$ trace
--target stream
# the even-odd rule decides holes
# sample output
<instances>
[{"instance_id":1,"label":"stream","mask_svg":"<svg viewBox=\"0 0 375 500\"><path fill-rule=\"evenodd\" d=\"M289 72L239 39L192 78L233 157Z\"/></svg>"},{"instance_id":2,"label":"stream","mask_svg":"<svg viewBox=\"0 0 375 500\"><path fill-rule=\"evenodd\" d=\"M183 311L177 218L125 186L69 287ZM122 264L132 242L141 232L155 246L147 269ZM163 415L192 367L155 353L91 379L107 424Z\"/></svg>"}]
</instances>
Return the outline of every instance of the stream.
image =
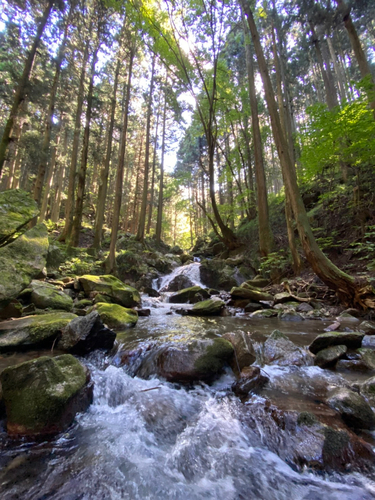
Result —
<instances>
[{"instance_id":1,"label":"stream","mask_svg":"<svg viewBox=\"0 0 375 500\"><path fill-rule=\"evenodd\" d=\"M337 373L315 367L289 367L265 366L263 370L271 380L263 392L242 402L230 390L235 378L230 368L210 386L202 383L187 387L153 378L147 380L132 376L132 363L119 367L118 354L95 352L81 360L89 366L95 384L94 401L86 413L78 415L74 425L54 439L41 442L11 441L7 437L3 426L0 430L0 499L5 500L37 500L120 499L143 500L149 499L184 500L206 499L241 500L255 499L270 500L369 500L375 498L375 471L364 474L357 472L345 474L322 472L318 474L306 469L298 470L288 461L288 435L278 428L272 428L260 410L267 396L279 398L280 402L292 399L295 407L302 412L316 397L322 379L333 385L344 385L346 381ZM150 344L189 337L214 337L238 330L251 332L254 342L262 342L276 327L287 334L296 344L306 346L329 324L325 321L309 320L298 322L281 321L276 318L254 320L247 316L207 318L180 316L173 312L177 305L165 303L168 293L159 299L144 297L143 306L151 308L151 316L139 318L138 324L127 335L127 345L146 350ZM158 288L166 287L167 280L163 279ZM199 283L194 274L193 284Z\"/></svg>"}]
</instances>

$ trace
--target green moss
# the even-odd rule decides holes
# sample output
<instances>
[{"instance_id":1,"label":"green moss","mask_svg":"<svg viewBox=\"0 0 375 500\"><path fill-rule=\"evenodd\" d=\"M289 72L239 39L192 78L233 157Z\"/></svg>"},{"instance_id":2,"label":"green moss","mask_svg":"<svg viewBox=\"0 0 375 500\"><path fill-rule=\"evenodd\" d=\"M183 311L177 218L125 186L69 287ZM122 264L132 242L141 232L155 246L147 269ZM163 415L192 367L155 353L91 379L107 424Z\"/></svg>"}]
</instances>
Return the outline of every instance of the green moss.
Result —
<instances>
[{"instance_id":1,"label":"green moss","mask_svg":"<svg viewBox=\"0 0 375 500\"><path fill-rule=\"evenodd\" d=\"M305 411L306 412L302 412L298 415L297 424L301 426L312 426L318 423L316 416L312 413Z\"/></svg>"},{"instance_id":2,"label":"green moss","mask_svg":"<svg viewBox=\"0 0 375 500\"><path fill-rule=\"evenodd\" d=\"M223 301L219 300L208 299L200 302L196 303L191 311L191 314L200 316L216 315L220 314L221 311L225 305Z\"/></svg>"},{"instance_id":3,"label":"green moss","mask_svg":"<svg viewBox=\"0 0 375 500\"><path fill-rule=\"evenodd\" d=\"M6 191L0 192L0 244L5 241L17 231L19 230L40 213L36 203L32 198L30 194L20 190L8 190Z\"/></svg>"},{"instance_id":4,"label":"green moss","mask_svg":"<svg viewBox=\"0 0 375 500\"><path fill-rule=\"evenodd\" d=\"M98 292L103 295L110 297L113 301L125 307L132 307L141 303L139 292L134 288L124 284L117 278L111 275L94 276L92 275L84 275L79 278L85 292L88 296L92 292Z\"/></svg>"},{"instance_id":5,"label":"green moss","mask_svg":"<svg viewBox=\"0 0 375 500\"><path fill-rule=\"evenodd\" d=\"M32 321L29 327L29 333L30 339L33 343L37 343L44 340L47 336L53 335L63 329L70 321L76 317L76 314L66 313L50 313L52 314L47 314L35 316Z\"/></svg>"},{"instance_id":6,"label":"green moss","mask_svg":"<svg viewBox=\"0 0 375 500\"><path fill-rule=\"evenodd\" d=\"M228 341L222 338L217 338L212 341L212 344L207 347L203 355L197 358L194 364L195 369L204 375L218 372L222 367L224 362L229 360L233 355L234 351L232 344Z\"/></svg>"},{"instance_id":7,"label":"green moss","mask_svg":"<svg viewBox=\"0 0 375 500\"><path fill-rule=\"evenodd\" d=\"M288 340L288 338L285 334L278 330L274 330L268 338L271 340L276 340L283 339Z\"/></svg>"},{"instance_id":8,"label":"green moss","mask_svg":"<svg viewBox=\"0 0 375 500\"><path fill-rule=\"evenodd\" d=\"M66 407L67 402L86 384L86 373L84 367L72 356L68 354L53 358L43 357L7 368L1 373L1 382L3 389L3 395L6 406L8 422L36 432L43 429L47 425L51 425L59 419Z\"/></svg>"},{"instance_id":9,"label":"green moss","mask_svg":"<svg viewBox=\"0 0 375 500\"><path fill-rule=\"evenodd\" d=\"M135 326L138 320L138 315L137 311L127 308L121 306L116 304L99 303L94 307L98 312L103 323L105 323L109 328L122 329L130 327Z\"/></svg>"},{"instance_id":10,"label":"green moss","mask_svg":"<svg viewBox=\"0 0 375 500\"><path fill-rule=\"evenodd\" d=\"M349 438L346 432L342 431L335 430L330 427L326 427L324 430L325 441L323 447L323 456L334 457L340 457L349 444Z\"/></svg>"}]
</instances>

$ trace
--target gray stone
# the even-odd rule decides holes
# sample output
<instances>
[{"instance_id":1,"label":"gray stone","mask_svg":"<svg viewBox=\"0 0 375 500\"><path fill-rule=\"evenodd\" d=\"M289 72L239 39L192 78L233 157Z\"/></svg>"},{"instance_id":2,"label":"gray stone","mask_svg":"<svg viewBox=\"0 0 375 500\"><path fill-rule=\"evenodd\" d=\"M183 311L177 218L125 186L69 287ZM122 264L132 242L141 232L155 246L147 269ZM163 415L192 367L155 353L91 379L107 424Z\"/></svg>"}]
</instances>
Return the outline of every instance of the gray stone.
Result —
<instances>
[{"instance_id":1,"label":"gray stone","mask_svg":"<svg viewBox=\"0 0 375 500\"><path fill-rule=\"evenodd\" d=\"M8 321L0 322L0 352L21 349L29 349L34 348L39 345L47 345L51 346L61 331L72 319L76 318L75 314L64 312L56 312L48 314L29 316Z\"/></svg>"},{"instance_id":2,"label":"gray stone","mask_svg":"<svg viewBox=\"0 0 375 500\"><path fill-rule=\"evenodd\" d=\"M223 337L231 343L234 349L235 356L233 357L232 364L232 368L235 373L239 373L244 368L249 366L255 362L256 357L253 345L249 334L241 331L235 332L229 332L224 334Z\"/></svg>"},{"instance_id":3,"label":"gray stone","mask_svg":"<svg viewBox=\"0 0 375 500\"><path fill-rule=\"evenodd\" d=\"M357 332L326 332L328 333L321 334L316 337L309 347L310 351L315 354L321 350L331 346L340 345L346 345L350 349L355 349L361 347L362 341L364 334Z\"/></svg>"},{"instance_id":4,"label":"gray stone","mask_svg":"<svg viewBox=\"0 0 375 500\"><path fill-rule=\"evenodd\" d=\"M186 288L179 291L173 295L172 294L169 298L169 302L172 303L188 303L192 301L197 294L199 294L203 297L208 299L209 295L207 291L199 286L194 286L192 287Z\"/></svg>"},{"instance_id":5,"label":"gray stone","mask_svg":"<svg viewBox=\"0 0 375 500\"><path fill-rule=\"evenodd\" d=\"M71 311L73 306L73 301L71 297L67 295L64 291L60 290L55 286L45 282L33 280L29 286L32 290L31 297L31 301L37 308L42 309L50 308L62 310Z\"/></svg>"},{"instance_id":6,"label":"gray stone","mask_svg":"<svg viewBox=\"0 0 375 500\"><path fill-rule=\"evenodd\" d=\"M74 319L65 327L61 330L61 337L57 345L58 349L68 351L75 354L82 355L97 349L103 349L108 350L112 348L117 334L104 325L97 311L94 311L83 317L78 317Z\"/></svg>"},{"instance_id":7,"label":"gray stone","mask_svg":"<svg viewBox=\"0 0 375 500\"><path fill-rule=\"evenodd\" d=\"M362 396L351 390L346 388L338 388L331 393L327 399L327 404L339 413L346 424L350 427L357 429L368 429L370 430L375 429L375 414L369 405Z\"/></svg>"},{"instance_id":8,"label":"gray stone","mask_svg":"<svg viewBox=\"0 0 375 500\"><path fill-rule=\"evenodd\" d=\"M337 346L333 346L322 350L318 352L316 356L314 361L315 365L320 366L318 367L325 368L330 367L335 365L338 360L345 356L347 351L347 347L343 345L339 345Z\"/></svg>"},{"instance_id":9,"label":"gray stone","mask_svg":"<svg viewBox=\"0 0 375 500\"><path fill-rule=\"evenodd\" d=\"M250 392L254 392L262 388L266 384L269 379L261 373L260 368L256 366L252 366L250 367L245 367L241 372L237 381L232 385L232 389L235 394L239 396L245 396Z\"/></svg>"},{"instance_id":10,"label":"gray stone","mask_svg":"<svg viewBox=\"0 0 375 500\"><path fill-rule=\"evenodd\" d=\"M282 333L278 330L275 330L266 340L262 347L260 355L262 365L297 366L309 366L313 365L313 356L306 350L297 346Z\"/></svg>"}]
</instances>

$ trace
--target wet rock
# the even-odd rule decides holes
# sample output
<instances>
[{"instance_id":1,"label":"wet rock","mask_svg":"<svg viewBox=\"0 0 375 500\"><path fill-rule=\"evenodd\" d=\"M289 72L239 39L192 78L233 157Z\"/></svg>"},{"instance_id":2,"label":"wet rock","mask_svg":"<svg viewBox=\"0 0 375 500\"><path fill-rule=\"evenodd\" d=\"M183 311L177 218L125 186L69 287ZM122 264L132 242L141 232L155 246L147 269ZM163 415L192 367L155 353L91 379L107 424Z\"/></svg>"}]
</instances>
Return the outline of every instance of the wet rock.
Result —
<instances>
[{"instance_id":1,"label":"wet rock","mask_svg":"<svg viewBox=\"0 0 375 500\"><path fill-rule=\"evenodd\" d=\"M338 412L341 416L344 422L350 427L357 429L368 429L370 430L375 429L375 414L369 405L363 397L350 389L344 388L338 388L331 393L327 399L327 403L330 407Z\"/></svg>"},{"instance_id":2,"label":"wet rock","mask_svg":"<svg viewBox=\"0 0 375 500\"><path fill-rule=\"evenodd\" d=\"M260 354L261 365L271 365L273 364L281 366L308 366L313 365L313 356L307 351L297 346L282 333L278 330L275 330L267 339L263 345Z\"/></svg>"},{"instance_id":3,"label":"wet rock","mask_svg":"<svg viewBox=\"0 0 375 500\"><path fill-rule=\"evenodd\" d=\"M251 289L242 287L233 287L230 292L232 299L248 299L252 301L273 301L273 296L267 293L260 290Z\"/></svg>"},{"instance_id":4,"label":"wet rock","mask_svg":"<svg viewBox=\"0 0 375 500\"><path fill-rule=\"evenodd\" d=\"M30 349L40 345L46 345L51 346L54 341L66 325L76 317L75 313L55 312L47 314L30 316L0 323L0 352L23 349Z\"/></svg>"},{"instance_id":5,"label":"wet rock","mask_svg":"<svg viewBox=\"0 0 375 500\"><path fill-rule=\"evenodd\" d=\"M0 306L0 320L3 320L11 318L18 318L22 316L22 309L23 311L22 305L18 300L14 299L13 299L9 301L4 301L2 306Z\"/></svg>"},{"instance_id":6,"label":"wet rock","mask_svg":"<svg viewBox=\"0 0 375 500\"><path fill-rule=\"evenodd\" d=\"M194 283L190 280L188 276L181 274L182 275L177 275L174 279L169 282L167 286L163 287L162 292L175 292L189 288L193 287Z\"/></svg>"},{"instance_id":7,"label":"wet rock","mask_svg":"<svg viewBox=\"0 0 375 500\"><path fill-rule=\"evenodd\" d=\"M347 351L347 347L343 345L339 345L337 346L333 346L322 350L318 352L315 358L314 363L321 368L327 368L335 365L337 361L344 357Z\"/></svg>"},{"instance_id":8,"label":"wet rock","mask_svg":"<svg viewBox=\"0 0 375 500\"><path fill-rule=\"evenodd\" d=\"M366 348L359 348L355 353L351 355L351 359L346 359L340 360L337 364L337 369L342 369L354 371L360 371L364 372L369 371L375 371L375 353L372 349Z\"/></svg>"},{"instance_id":9,"label":"wet rock","mask_svg":"<svg viewBox=\"0 0 375 500\"><path fill-rule=\"evenodd\" d=\"M232 385L232 389L235 394L239 396L244 396L251 392L255 392L263 387L268 381L268 377L262 375L260 368L256 366L249 366L242 369L239 375L239 379Z\"/></svg>"},{"instance_id":10,"label":"wet rock","mask_svg":"<svg viewBox=\"0 0 375 500\"><path fill-rule=\"evenodd\" d=\"M7 416L7 432L13 436L29 436L34 437L55 434L65 430L72 422L77 412L82 412L89 406L92 401L93 386L91 382L88 370L72 356L68 354L53 358L43 357L7 368L2 372L0 377Z\"/></svg>"},{"instance_id":11,"label":"wet rock","mask_svg":"<svg viewBox=\"0 0 375 500\"><path fill-rule=\"evenodd\" d=\"M98 303L93 307L99 314L100 318L108 327L120 330L135 326L138 320L138 312L134 310L129 308L125 308L117 304Z\"/></svg>"},{"instance_id":12,"label":"wet rock","mask_svg":"<svg viewBox=\"0 0 375 500\"><path fill-rule=\"evenodd\" d=\"M321 350L331 346L340 345L346 345L350 349L355 349L361 347L362 340L364 336L364 333L354 332L328 332L330 333L319 334L314 340L309 347L310 351L315 354Z\"/></svg>"},{"instance_id":13,"label":"wet rock","mask_svg":"<svg viewBox=\"0 0 375 500\"><path fill-rule=\"evenodd\" d=\"M294 311L288 310L286 311L284 311L279 314L279 319L283 321L294 321L292 322L298 321L302 321L305 319L300 314Z\"/></svg>"},{"instance_id":14,"label":"wet rock","mask_svg":"<svg viewBox=\"0 0 375 500\"><path fill-rule=\"evenodd\" d=\"M31 280L41 275L45 267L49 243L47 230L45 224L40 224L29 230L14 241L6 246L0 248L0 304L5 301L15 298L24 288L28 286Z\"/></svg>"},{"instance_id":15,"label":"wet rock","mask_svg":"<svg viewBox=\"0 0 375 500\"><path fill-rule=\"evenodd\" d=\"M337 317L338 321L339 321L343 323L359 323L359 319L351 314L350 314L347 312L342 312L338 318Z\"/></svg>"},{"instance_id":16,"label":"wet rock","mask_svg":"<svg viewBox=\"0 0 375 500\"><path fill-rule=\"evenodd\" d=\"M141 309L137 309L133 312L137 312L138 316L141 317L149 317L151 314L151 309L147 308L143 308Z\"/></svg>"},{"instance_id":17,"label":"wet rock","mask_svg":"<svg viewBox=\"0 0 375 500\"><path fill-rule=\"evenodd\" d=\"M137 374L141 376L149 376L156 374L172 382L182 382L209 381L215 377L231 359L234 351L232 345L226 340L222 338L218 338L210 340L195 340L187 344L176 343L159 350L155 354L151 355L152 362L145 360Z\"/></svg>"},{"instance_id":18,"label":"wet rock","mask_svg":"<svg viewBox=\"0 0 375 500\"><path fill-rule=\"evenodd\" d=\"M278 315L278 311L274 309L263 309L253 312L250 316L253 318L267 318L274 317Z\"/></svg>"},{"instance_id":19,"label":"wet rock","mask_svg":"<svg viewBox=\"0 0 375 500\"><path fill-rule=\"evenodd\" d=\"M195 316L216 316L220 315L226 304L222 300L216 299L208 299L194 304L193 309L189 310L189 314Z\"/></svg>"},{"instance_id":20,"label":"wet rock","mask_svg":"<svg viewBox=\"0 0 375 500\"><path fill-rule=\"evenodd\" d=\"M144 290L144 293L148 294L150 298L151 297L160 297L160 293L156 290L152 288L148 287L147 286Z\"/></svg>"},{"instance_id":21,"label":"wet rock","mask_svg":"<svg viewBox=\"0 0 375 500\"><path fill-rule=\"evenodd\" d=\"M249 334L241 331L235 332L229 332L224 334L223 337L231 343L234 349L235 356L234 356L231 364L232 368L235 373L239 373L243 368L248 367L255 362L256 356L252 342Z\"/></svg>"},{"instance_id":22,"label":"wet rock","mask_svg":"<svg viewBox=\"0 0 375 500\"><path fill-rule=\"evenodd\" d=\"M108 350L112 348L117 334L104 325L98 311L94 311L83 317L78 317L72 320L66 327L62 329L60 338L57 345L58 349L68 351L75 354L82 355L97 349L101 349Z\"/></svg>"},{"instance_id":23,"label":"wet rock","mask_svg":"<svg viewBox=\"0 0 375 500\"><path fill-rule=\"evenodd\" d=\"M307 313L314 310L313 306L311 304L304 302L302 303L301 303L297 306L296 311L302 313Z\"/></svg>"},{"instance_id":24,"label":"wet rock","mask_svg":"<svg viewBox=\"0 0 375 500\"><path fill-rule=\"evenodd\" d=\"M365 333L365 335L375 335L375 322L369 321L364 321L359 325L358 330Z\"/></svg>"},{"instance_id":25,"label":"wet rock","mask_svg":"<svg viewBox=\"0 0 375 500\"><path fill-rule=\"evenodd\" d=\"M351 470L358 470L371 469L374 463L375 455L370 445L360 438L339 419L337 419L335 412L328 407L324 416L309 410L297 412L292 408L286 410L279 407L268 400L262 401L258 399L246 408L244 420L259 436L263 445L277 454L285 461L302 471L306 467L320 471L332 471L347 472ZM258 422L262 422L261 428Z\"/></svg>"},{"instance_id":26,"label":"wet rock","mask_svg":"<svg viewBox=\"0 0 375 500\"><path fill-rule=\"evenodd\" d=\"M37 308L41 309L45 309L47 308L71 311L73 306L73 302L72 298L56 287L48 283L35 280L33 280L29 286L32 290L30 300Z\"/></svg>"},{"instance_id":27,"label":"wet rock","mask_svg":"<svg viewBox=\"0 0 375 500\"><path fill-rule=\"evenodd\" d=\"M4 244L11 239L14 234L20 230L40 213L36 203L30 194L18 189L17 189L0 192L0 245Z\"/></svg>"},{"instance_id":28,"label":"wet rock","mask_svg":"<svg viewBox=\"0 0 375 500\"><path fill-rule=\"evenodd\" d=\"M104 296L109 298L113 302L128 308L140 305L141 301L140 295L136 289L123 283L117 278L111 275L96 276L88 275L84 275L79 278L79 281L87 297L93 292L97 292Z\"/></svg>"},{"instance_id":29,"label":"wet rock","mask_svg":"<svg viewBox=\"0 0 375 500\"><path fill-rule=\"evenodd\" d=\"M257 311L259 311L260 303L250 302L244 307L244 311L250 313Z\"/></svg>"},{"instance_id":30,"label":"wet rock","mask_svg":"<svg viewBox=\"0 0 375 500\"><path fill-rule=\"evenodd\" d=\"M375 376L368 379L359 386L360 393L366 398L372 407L375 407Z\"/></svg>"},{"instance_id":31,"label":"wet rock","mask_svg":"<svg viewBox=\"0 0 375 500\"><path fill-rule=\"evenodd\" d=\"M172 303L188 303L192 300L193 300L196 295L199 294L203 297L208 299L209 295L207 291L199 286L194 286L179 291L175 294L169 297L169 302Z\"/></svg>"}]
</instances>

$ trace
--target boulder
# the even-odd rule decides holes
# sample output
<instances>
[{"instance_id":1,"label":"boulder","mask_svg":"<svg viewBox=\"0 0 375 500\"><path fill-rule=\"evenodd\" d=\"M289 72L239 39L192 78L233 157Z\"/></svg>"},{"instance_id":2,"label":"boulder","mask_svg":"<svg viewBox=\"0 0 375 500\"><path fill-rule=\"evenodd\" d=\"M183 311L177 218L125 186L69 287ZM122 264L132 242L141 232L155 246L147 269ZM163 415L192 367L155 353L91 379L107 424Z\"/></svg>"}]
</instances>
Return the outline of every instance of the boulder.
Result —
<instances>
[{"instance_id":1,"label":"boulder","mask_svg":"<svg viewBox=\"0 0 375 500\"><path fill-rule=\"evenodd\" d=\"M21 350L34 348L37 346L51 346L63 328L75 318L75 314L64 312L56 312L47 314L29 316L13 320L0 322L0 352L22 349Z\"/></svg>"},{"instance_id":2,"label":"boulder","mask_svg":"<svg viewBox=\"0 0 375 500\"><path fill-rule=\"evenodd\" d=\"M188 276L181 274L182 275L178 275L174 278L165 286L159 291L163 292L175 292L189 288L193 287L194 283L190 280Z\"/></svg>"},{"instance_id":3,"label":"boulder","mask_svg":"<svg viewBox=\"0 0 375 500\"><path fill-rule=\"evenodd\" d=\"M94 311L83 317L77 317L62 329L60 338L56 348L79 355L83 355L97 349L103 349L108 350L112 348L117 334L104 325L98 312Z\"/></svg>"},{"instance_id":4,"label":"boulder","mask_svg":"<svg viewBox=\"0 0 375 500\"><path fill-rule=\"evenodd\" d=\"M296 311L302 313L307 313L314 310L313 306L305 302L302 302L297 306Z\"/></svg>"},{"instance_id":5,"label":"boulder","mask_svg":"<svg viewBox=\"0 0 375 500\"><path fill-rule=\"evenodd\" d=\"M55 309L71 311L73 306L73 301L71 297L63 292L53 285L45 282L33 280L29 286L32 290L31 297L31 301L37 308L42 309L50 308Z\"/></svg>"},{"instance_id":6,"label":"boulder","mask_svg":"<svg viewBox=\"0 0 375 500\"><path fill-rule=\"evenodd\" d=\"M368 379L359 386L360 393L366 398L372 407L375 407L375 376Z\"/></svg>"},{"instance_id":7,"label":"boulder","mask_svg":"<svg viewBox=\"0 0 375 500\"><path fill-rule=\"evenodd\" d=\"M233 346L235 355L232 360L232 368L235 373L241 372L243 368L248 367L256 361L256 357L253 345L249 334L241 331L235 332L229 332L224 334L223 337L230 342Z\"/></svg>"},{"instance_id":8,"label":"boulder","mask_svg":"<svg viewBox=\"0 0 375 500\"><path fill-rule=\"evenodd\" d=\"M264 343L261 350L260 355L261 361L263 365L296 366L308 366L313 365L313 356L306 350L297 346L282 333L278 330L274 330Z\"/></svg>"},{"instance_id":9,"label":"boulder","mask_svg":"<svg viewBox=\"0 0 375 500\"><path fill-rule=\"evenodd\" d=\"M192 287L186 288L179 291L175 294L169 297L169 302L172 303L187 303L194 299L194 297L198 294L205 298L208 298L209 296L208 292L204 289L199 286L194 286Z\"/></svg>"},{"instance_id":10,"label":"boulder","mask_svg":"<svg viewBox=\"0 0 375 500\"><path fill-rule=\"evenodd\" d=\"M138 315L137 311L129 308L125 308L117 304L97 303L94 308L98 312L101 319L109 328L114 328L119 330L124 329L135 326L138 320Z\"/></svg>"},{"instance_id":11,"label":"boulder","mask_svg":"<svg viewBox=\"0 0 375 500\"><path fill-rule=\"evenodd\" d=\"M344 357L347 351L347 347L344 345L340 345L336 346L333 346L322 350L318 352L313 363L321 368L327 368L335 365L338 360Z\"/></svg>"},{"instance_id":12,"label":"boulder","mask_svg":"<svg viewBox=\"0 0 375 500\"><path fill-rule=\"evenodd\" d=\"M262 375L260 368L256 366L249 366L240 371L238 380L232 385L232 389L235 394L239 396L245 396L250 392L254 392L262 388L266 384L269 379L266 376Z\"/></svg>"},{"instance_id":13,"label":"boulder","mask_svg":"<svg viewBox=\"0 0 375 500\"><path fill-rule=\"evenodd\" d=\"M108 298L113 302L128 308L140 305L141 299L138 291L133 287L126 285L117 278L111 275L94 276L92 275L84 275L79 278L79 281L87 297L96 292Z\"/></svg>"},{"instance_id":14,"label":"boulder","mask_svg":"<svg viewBox=\"0 0 375 500\"><path fill-rule=\"evenodd\" d=\"M375 414L369 405L363 397L357 393L347 388L337 388L327 397L327 403L329 406L340 414L344 422L350 427L357 429L367 429L371 430L375 429Z\"/></svg>"},{"instance_id":15,"label":"boulder","mask_svg":"<svg viewBox=\"0 0 375 500\"><path fill-rule=\"evenodd\" d=\"M375 322L371 321L362 321L358 327L359 331L361 331L365 333L365 335L375 335Z\"/></svg>"},{"instance_id":16,"label":"boulder","mask_svg":"<svg viewBox=\"0 0 375 500\"><path fill-rule=\"evenodd\" d=\"M309 347L310 351L315 354L321 350L331 346L340 345L344 345L351 349L356 349L361 347L362 341L365 333L353 332L326 332L328 333L321 334L316 337Z\"/></svg>"},{"instance_id":17,"label":"boulder","mask_svg":"<svg viewBox=\"0 0 375 500\"><path fill-rule=\"evenodd\" d=\"M263 288L267 286L270 282L270 280L258 275L259 276L256 276L252 279L251 280L247 280L247 283L251 286L255 287L256 288Z\"/></svg>"},{"instance_id":18,"label":"boulder","mask_svg":"<svg viewBox=\"0 0 375 500\"><path fill-rule=\"evenodd\" d=\"M281 312L278 314L280 320L285 321L292 321L294 322L301 321L305 320L303 319L305 318L295 311L291 310L287 310L283 311L279 311Z\"/></svg>"},{"instance_id":19,"label":"boulder","mask_svg":"<svg viewBox=\"0 0 375 500\"><path fill-rule=\"evenodd\" d=\"M53 358L43 357L7 368L0 375L7 417L7 431L10 435L19 437L24 436L34 437L54 434L64 431L72 422L77 412L84 411L92 401L93 388L88 370L72 356L68 354Z\"/></svg>"},{"instance_id":20,"label":"boulder","mask_svg":"<svg viewBox=\"0 0 375 500\"><path fill-rule=\"evenodd\" d=\"M0 192L0 246L1 246L14 236L13 235L21 229L35 217L39 214L37 204L29 193L16 189Z\"/></svg>"},{"instance_id":21,"label":"boulder","mask_svg":"<svg viewBox=\"0 0 375 500\"><path fill-rule=\"evenodd\" d=\"M194 304L193 309L189 310L189 314L195 316L216 316L220 315L226 304L222 300L216 299L208 299Z\"/></svg>"},{"instance_id":22,"label":"boulder","mask_svg":"<svg viewBox=\"0 0 375 500\"><path fill-rule=\"evenodd\" d=\"M171 382L186 382L211 381L223 368L231 359L234 351L232 345L226 340L222 338L216 338L205 340L196 340L186 343L175 342L174 345L170 345L157 351L157 353L151 354L153 361L152 363L145 361L137 372L137 375L144 376L151 376L155 374L164 378Z\"/></svg>"},{"instance_id":23,"label":"boulder","mask_svg":"<svg viewBox=\"0 0 375 500\"><path fill-rule=\"evenodd\" d=\"M47 229L44 224L40 224L31 229L6 246L0 248L0 303L17 297L20 292L30 283L32 279L41 275L45 267L49 243Z\"/></svg>"},{"instance_id":24,"label":"boulder","mask_svg":"<svg viewBox=\"0 0 375 500\"><path fill-rule=\"evenodd\" d=\"M344 369L354 371L360 371L364 372L371 371L375 371L375 353L373 349L367 348L361 348L356 350L355 354L351 354L350 359L344 359L339 361L336 366L339 369Z\"/></svg>"},{"instance_id":25,"label":"boulder","mask_svg":"<svg viewBox=\"0 0 375 500\"><path fill-rule=\"evenodd\" d=\"M274 299L275 304L280 304L288 302L295 300L288 292L283 292L275 294Z\"/></svg>"},{"instance_id":26,"label":"boulder","mask_svg":"<svg viewBox=\"0 0 375 500\"><path fill-rule=\"evenodd\" d=\"M18 318L22 316L22 312L23 308L21 303L17 300L16 299L12 299L9 301L4 301L0 307L0 320L3 320L11 318Z\"/></svg>"},{"instance_id":27,"label":"boulder","mask_svg":"<svg viewBox=\"0 0 375 500\"><path fill-rule=\"evenodd\" d=\"M273 296L267 293L260 290L253 289L249 288L239 287L233 287L230 292L232 299L248 299L252 301L273 301Z\"/></svg>"},{"instance_id":28,"label":"boulder","mask_svg":"<svg viewBox=\"0 0 375 500\"><path fill-rule=\"evenodd\" d=\"M278 311L274 309L257 309L259 310L255 311L252 313L250 315L251 318L269 318L274 317L278 315Z\"/></svg>"}]
</instances>

